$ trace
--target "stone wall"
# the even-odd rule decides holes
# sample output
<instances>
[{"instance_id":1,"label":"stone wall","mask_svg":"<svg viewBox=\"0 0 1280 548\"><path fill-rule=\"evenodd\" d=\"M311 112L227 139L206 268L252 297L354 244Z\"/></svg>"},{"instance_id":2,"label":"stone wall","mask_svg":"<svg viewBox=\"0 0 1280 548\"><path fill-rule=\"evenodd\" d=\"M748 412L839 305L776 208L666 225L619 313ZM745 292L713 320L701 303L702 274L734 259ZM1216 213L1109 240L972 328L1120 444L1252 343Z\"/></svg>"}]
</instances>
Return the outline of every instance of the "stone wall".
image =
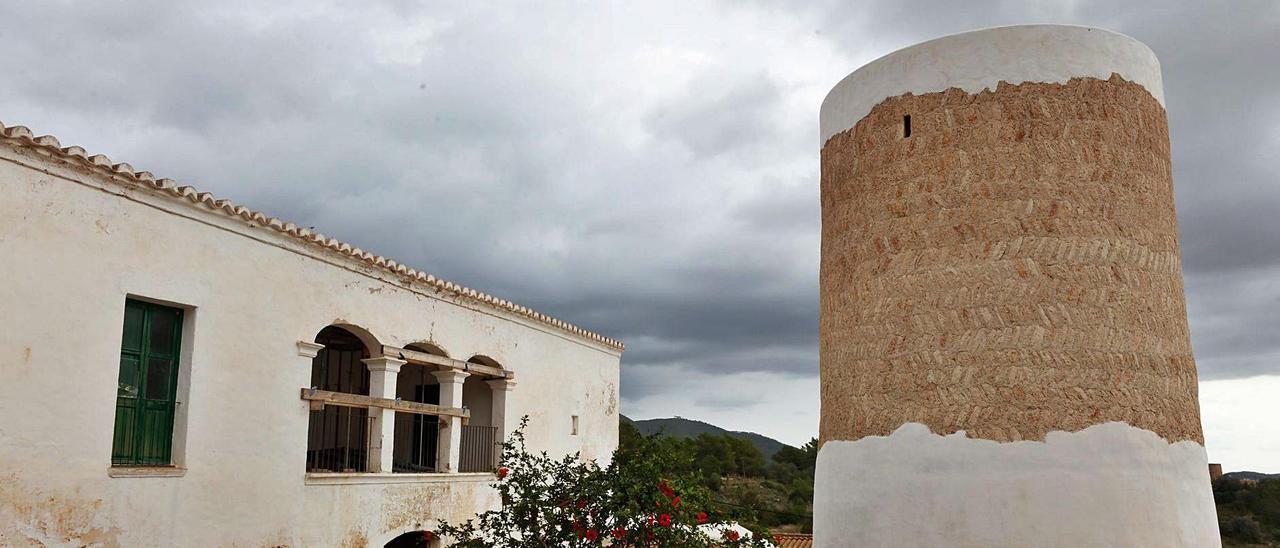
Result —
<instances>
[{"instance_id":1,"label":"stone wall","mask_svg":"<svg viewBox=\"0 0 1280 548\"><path fill-rule=\"evenodd\" d=\"M1113 74L1110 79L1074 78L1063 83L1006 84L973 94L957 89L884 99L853 127L827 140L822 151L822 255L821 286L822 440L854 440L871 435L888 435L904 423L918 422L941 434L965 430L969 436L999 441L1041 440L1051 431L1073 431L1115 420L1157 433L1168 441L1203 441L1196 396L1196 370L1189 343L1172 189L1168 131L1164 109L1148 90ZM912 136L903 138L903 115L911 115Z\"/></svg>"}]
</instances>

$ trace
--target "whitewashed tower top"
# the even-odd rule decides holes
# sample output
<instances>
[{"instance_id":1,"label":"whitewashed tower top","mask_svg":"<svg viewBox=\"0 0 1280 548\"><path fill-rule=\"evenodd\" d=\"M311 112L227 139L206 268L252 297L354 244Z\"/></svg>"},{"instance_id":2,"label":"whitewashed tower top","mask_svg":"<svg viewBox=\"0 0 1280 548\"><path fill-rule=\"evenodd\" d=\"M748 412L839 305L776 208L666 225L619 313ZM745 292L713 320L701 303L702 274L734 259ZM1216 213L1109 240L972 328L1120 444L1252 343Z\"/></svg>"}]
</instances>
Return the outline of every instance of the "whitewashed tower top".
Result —
<instances>
[{"instance_id":1,"label":"whitewashed tower top","mask_svg":"<svg viewBox=\"0 0 1280 548\"><path fill-rule=\"evenodd\" d=\"M919 94L943 91L954 86L971 93L994 88L1002 81L1012 84L1027 82L1064 83L1075 77L1109 78L1113 72L1147 89L1163 107L1164 101L1160 64L1148 46L1129 36L1099 28L1067 25L1020 25L977 30L938 38L893 52L863 66L840 81L826 96L820 110L821 145L836 134L851 128L877 104L887 98L909 93Z\"/></svg>"}]
</instances>

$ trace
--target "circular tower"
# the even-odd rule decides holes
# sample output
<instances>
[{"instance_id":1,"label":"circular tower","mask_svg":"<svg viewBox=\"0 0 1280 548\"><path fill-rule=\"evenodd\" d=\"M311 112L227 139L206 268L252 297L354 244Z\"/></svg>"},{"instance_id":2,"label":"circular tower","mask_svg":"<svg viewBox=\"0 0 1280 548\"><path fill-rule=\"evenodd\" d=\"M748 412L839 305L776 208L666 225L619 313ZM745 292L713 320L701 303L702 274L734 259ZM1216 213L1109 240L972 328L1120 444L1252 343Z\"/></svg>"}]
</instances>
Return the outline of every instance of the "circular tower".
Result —
<instances>
[{"instance_id":1,"label":"circular tower","mask_svg":"<svg viewBox=\"0 0 1280 548\"><path fill-rule=\"evenodd\" d=\"M815 539L820 546L1211 546L1219 543L1198 408L1196 371L1189 342L1172 186L1169 142L1159 63L1150 49L1130 37L1091 27L1035 25L987 29L932 40L884 56L847 76L829 94L821 107L822 168L821 357L822 411L815 497Z\"/></svg>"}]
</instances>

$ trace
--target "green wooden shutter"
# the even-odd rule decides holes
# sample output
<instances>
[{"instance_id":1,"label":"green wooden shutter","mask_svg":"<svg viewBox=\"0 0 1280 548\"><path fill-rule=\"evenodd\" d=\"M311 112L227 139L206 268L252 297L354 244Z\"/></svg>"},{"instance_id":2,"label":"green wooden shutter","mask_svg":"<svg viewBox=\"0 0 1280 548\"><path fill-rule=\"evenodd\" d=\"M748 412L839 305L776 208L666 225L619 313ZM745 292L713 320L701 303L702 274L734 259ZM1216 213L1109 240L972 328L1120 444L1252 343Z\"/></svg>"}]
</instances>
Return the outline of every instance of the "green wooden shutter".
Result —
<instances>
[{"instance_id":1,"label":"green wooden shutter","mask_svg":"<svg viewBox=\"0 0 1280 548\"><path fill-rule=\"evenodd\" d=\"M112 457L112 463L116 465L170 465L183 310L130 299L126 301L122 347L121 351Z\"/></svg>"}]
</instances>

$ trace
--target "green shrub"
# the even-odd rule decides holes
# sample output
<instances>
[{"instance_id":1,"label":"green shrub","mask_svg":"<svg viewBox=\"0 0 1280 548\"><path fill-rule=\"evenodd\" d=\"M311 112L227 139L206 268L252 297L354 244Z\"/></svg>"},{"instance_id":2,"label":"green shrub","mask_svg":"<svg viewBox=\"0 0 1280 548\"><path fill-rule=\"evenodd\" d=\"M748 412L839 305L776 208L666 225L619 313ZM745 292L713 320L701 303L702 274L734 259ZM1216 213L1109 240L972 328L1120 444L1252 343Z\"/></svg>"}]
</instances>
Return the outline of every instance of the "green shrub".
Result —
<instances>
[{"instance_id":1,"label":"green shrub","mask_svg":"<svg viewBox=\"0 0 1280 548\"><path fill-rule=\"evenodd\" d=\"M711 493L704 487L702 478L690 472L681 461L688 456L675 445L656 439L640 438L630 440L630 445L616 451L608 467L602 468L593 461L582 461L577 453L557 460L544 453L528 453L523 433L527 416L503 447L496 488L502 501L499 509L486 512L461 524L444 523L428 534L449 540L454 547L528 547L599 546L607 540L616 547L653 546L709 547L714 546L767 546L768 533L759 528L753 515L746 512L721 511L712 506ZM727 533L733 522L755 531L750 538L732 538L738 533Z\"/></svg>"},{"instance_id":2,"label":"green shrub","mask_svg":"<svg viewBox=\"0 0 1280 548\"><path fill-rule=\"evenodd\" d=\"M1222 536L1243 542L1252 543L1262 542L1264 538L1262 527L1251 516L1245 515L1237 515L1220 522L1220 532Z\"/></svg>"}]
</instances>

